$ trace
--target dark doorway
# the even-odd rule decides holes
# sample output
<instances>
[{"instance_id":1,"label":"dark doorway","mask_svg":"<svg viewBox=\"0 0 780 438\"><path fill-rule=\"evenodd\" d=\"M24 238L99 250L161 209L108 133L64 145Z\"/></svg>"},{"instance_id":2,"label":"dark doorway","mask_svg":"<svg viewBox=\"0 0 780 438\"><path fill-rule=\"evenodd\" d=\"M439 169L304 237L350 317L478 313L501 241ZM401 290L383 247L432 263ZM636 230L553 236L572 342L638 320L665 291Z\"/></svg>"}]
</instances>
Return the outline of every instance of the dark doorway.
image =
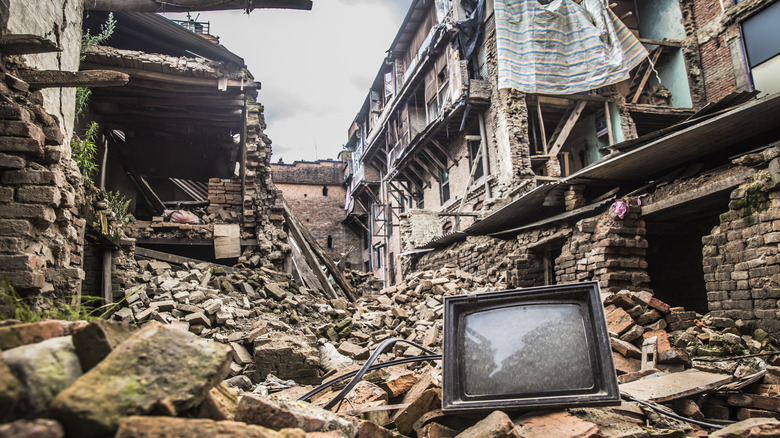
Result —
<instances>
[{"instance_id":1,"label":"dark doorway","mask_svg":"<svg viewBox=\"0 0 780 438\"><path fill-rule=\"evenodd\" d=\"M709 234L718 223L719 214L727 209L728 193L713 195L705 199L700 199L685 205L680 205L645 216L646 223L648 246L646 258L651 287L656 297L673 307L680 306L703 314L708 312L707 292L705 284L702 260L702 237Z\"/></svg>"}]
</instances>

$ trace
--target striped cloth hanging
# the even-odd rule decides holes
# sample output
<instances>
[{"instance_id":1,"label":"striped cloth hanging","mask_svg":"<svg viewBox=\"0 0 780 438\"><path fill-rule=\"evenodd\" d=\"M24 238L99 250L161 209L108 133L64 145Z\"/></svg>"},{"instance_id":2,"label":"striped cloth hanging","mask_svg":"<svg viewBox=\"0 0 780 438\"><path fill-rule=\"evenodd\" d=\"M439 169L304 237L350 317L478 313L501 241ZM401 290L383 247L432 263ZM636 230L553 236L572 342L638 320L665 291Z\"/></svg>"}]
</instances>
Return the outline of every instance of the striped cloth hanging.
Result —
<instances>
[{"instance_id":1,"label":"striped cloth hanging","mask_svg":"<svg viewBox=\"0 0 780 438\"><path fill-rule=\"evenodd\" d=\"M616 83L628 78L628 72L642 61L648 54L646 49L614 13L609 9L605 0L583 0L579 5L571 0L554 0L545 6L537 0L495 0L495 13L499 88L511 88L530 93L553 94L574 94Z\"/></svg>"}]
</instances>

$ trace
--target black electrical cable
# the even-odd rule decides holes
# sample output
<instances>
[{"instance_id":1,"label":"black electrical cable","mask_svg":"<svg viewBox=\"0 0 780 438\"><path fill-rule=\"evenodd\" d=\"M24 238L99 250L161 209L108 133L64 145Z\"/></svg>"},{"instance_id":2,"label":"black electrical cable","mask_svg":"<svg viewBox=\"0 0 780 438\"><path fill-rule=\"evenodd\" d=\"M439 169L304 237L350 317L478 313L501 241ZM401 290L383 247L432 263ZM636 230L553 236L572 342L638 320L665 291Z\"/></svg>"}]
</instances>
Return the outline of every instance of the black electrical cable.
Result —
<instances>
[{"instance_id":1,"label":"black electrical cable","mask_svg":"<svg viewBox=\"0 0 780 438\"><path fill-rule=\"evenodd\" d=\"M443 359L441 354L434 354L432 355L426 355L416 356L393 360L372 365L369 369L371 371L391 366L417 362L439 360ZM313 389L309 392L298 398L299 401L306 401L315 395L330 387L337 383L352 377L356 375L359 370L355 370L334 378Z\"/></svg>"},{"instance_id":2,"label":"black electrical cable","mask_svg":"<svg viewBox=\"0 0 780 438\"><path fill-rule=\"evenodd\" d=\"M407 340L398 338L391 338L385 340L377 347L369 358L364 364L356 373L350 382L331 400L327 404L322 407L325 409L330 409L342 400L362 378L369 370L380 354L384 352L388 347L400 342L404 342L420 349L432 355L438 354L427 348ZM300 399L308 398L306 395Z\"/></svg>"},{"instance_id":3,"label":"black electrical cable","mask_svg":"<svg viewBox=\"0 0 780 438\"><path fill-rule=\"evenodd\" d=\"M705 427L716 429L723 429L725 426L705 422L681 416L676 414L662 409L648 402L634 398L625 394L621 394L621 397L627 400L635 402L648 407L663 415L683 421Z\"/></svg>"}]
</instances>

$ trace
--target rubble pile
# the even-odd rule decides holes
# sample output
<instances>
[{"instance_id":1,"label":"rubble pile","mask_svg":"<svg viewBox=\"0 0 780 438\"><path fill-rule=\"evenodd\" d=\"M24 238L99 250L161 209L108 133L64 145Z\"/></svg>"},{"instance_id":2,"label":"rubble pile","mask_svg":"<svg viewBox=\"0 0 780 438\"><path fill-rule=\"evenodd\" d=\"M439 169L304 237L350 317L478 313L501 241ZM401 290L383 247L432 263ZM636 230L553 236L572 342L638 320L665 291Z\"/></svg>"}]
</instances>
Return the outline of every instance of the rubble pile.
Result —
<instances>
[{"instance_id":1,"label":"rubble pile","mask_svg":"<svg viewBox=\"0 0 780 438\"><path fill-rule=\"evenodd\" d=\"M394 365L369 372L331 411L322 408L348 383L345 379L311 396L309 403L297 400L316 384L360 367L377 345L389 338L401 338L441 352L444 296L502 290L505 286L451 267L409 275L405 282L362 297L355 303L325 299L295 285L288 275L267 269L226 268L207 264L187 264L175 269L167 263L141 260L137 285L124 290L112 321L98 320L90 324L49 321L0 327L0 398L3 421L16 420L0 427L0 436L47 429L49 436L75 435L82 436L165 436L352 437L599 437L704 436L710 428L670 418L634 401L615 407L516 412L497 411L468 416L442 413L441 365L439 361ZM709 436L772 436L780 432L780 367L775 340L762 331L752 331L725 318L715 318L669 306L646 292L624 291L602 296L622 393L691 419L712 422L742 421ZM399 342L394 349L379 356L379 362L423 355L421 348ZM372 285L365 290L375 290L376 284L350 271L347 279Z\"/></svg>"}]
</instances>

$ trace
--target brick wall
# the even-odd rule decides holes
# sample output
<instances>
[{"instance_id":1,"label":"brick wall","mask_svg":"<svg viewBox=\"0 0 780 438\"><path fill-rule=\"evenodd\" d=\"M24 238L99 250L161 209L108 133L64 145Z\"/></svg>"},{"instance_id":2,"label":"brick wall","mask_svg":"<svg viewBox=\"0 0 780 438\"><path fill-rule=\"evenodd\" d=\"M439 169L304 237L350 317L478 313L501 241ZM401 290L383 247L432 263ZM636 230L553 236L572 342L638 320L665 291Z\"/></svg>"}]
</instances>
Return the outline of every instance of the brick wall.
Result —
<instances>
[{"instance_id":1,"label":"brick wall","mask_svg":"<svg viewBox=\"0 0 780 438\"><path fill-rule=\"evenodd\" d=\"M209 202L208 213L216 213L221 208L227 210L239 210L243 200L241 179L230 179L210 178L208 185L208 198Z\"/></svg>"},{"instance_id":2,"label":"brick wall","mask_svg":"<svg viewBox=\"0 0 780 438\"><path fill-rule=\"evenodd\" d=\"M346 215L344 207L346 192L342 183L341 162L333 161L322 161L317 163L297 162L292 165L275 164L271 166L272 177L276 186L282 193L299 219L309 230L323 249L335 260L340 260L342 253L350 252L346 261L353 266L362 268L361 253L362 249L360 236L342 223ZM279 183L277 179L285 181L294 180L306 183ZM327 242L330 236L330 248Z\"/></svg>"},{"instance_id":3,"label":"brick wall","mask_svg":"<svg viewBox=\"0 0 780 438\"><path fill-rule=\"evenodd\" d=\"M703 267L710 311L713 315L730 317L750 327L761 328L772 334L780 334L780 319L778 312L780 293L780 258L777 253L780 240L780 193L775 185L780 178L778 171L780 167L780 150L776 147L759 154L769 163L769 169L758 173L750 180L732 192L728 209L720 217L720 224L712 229L711 233L703 237Z\"/></svg>"}]
</instances>

